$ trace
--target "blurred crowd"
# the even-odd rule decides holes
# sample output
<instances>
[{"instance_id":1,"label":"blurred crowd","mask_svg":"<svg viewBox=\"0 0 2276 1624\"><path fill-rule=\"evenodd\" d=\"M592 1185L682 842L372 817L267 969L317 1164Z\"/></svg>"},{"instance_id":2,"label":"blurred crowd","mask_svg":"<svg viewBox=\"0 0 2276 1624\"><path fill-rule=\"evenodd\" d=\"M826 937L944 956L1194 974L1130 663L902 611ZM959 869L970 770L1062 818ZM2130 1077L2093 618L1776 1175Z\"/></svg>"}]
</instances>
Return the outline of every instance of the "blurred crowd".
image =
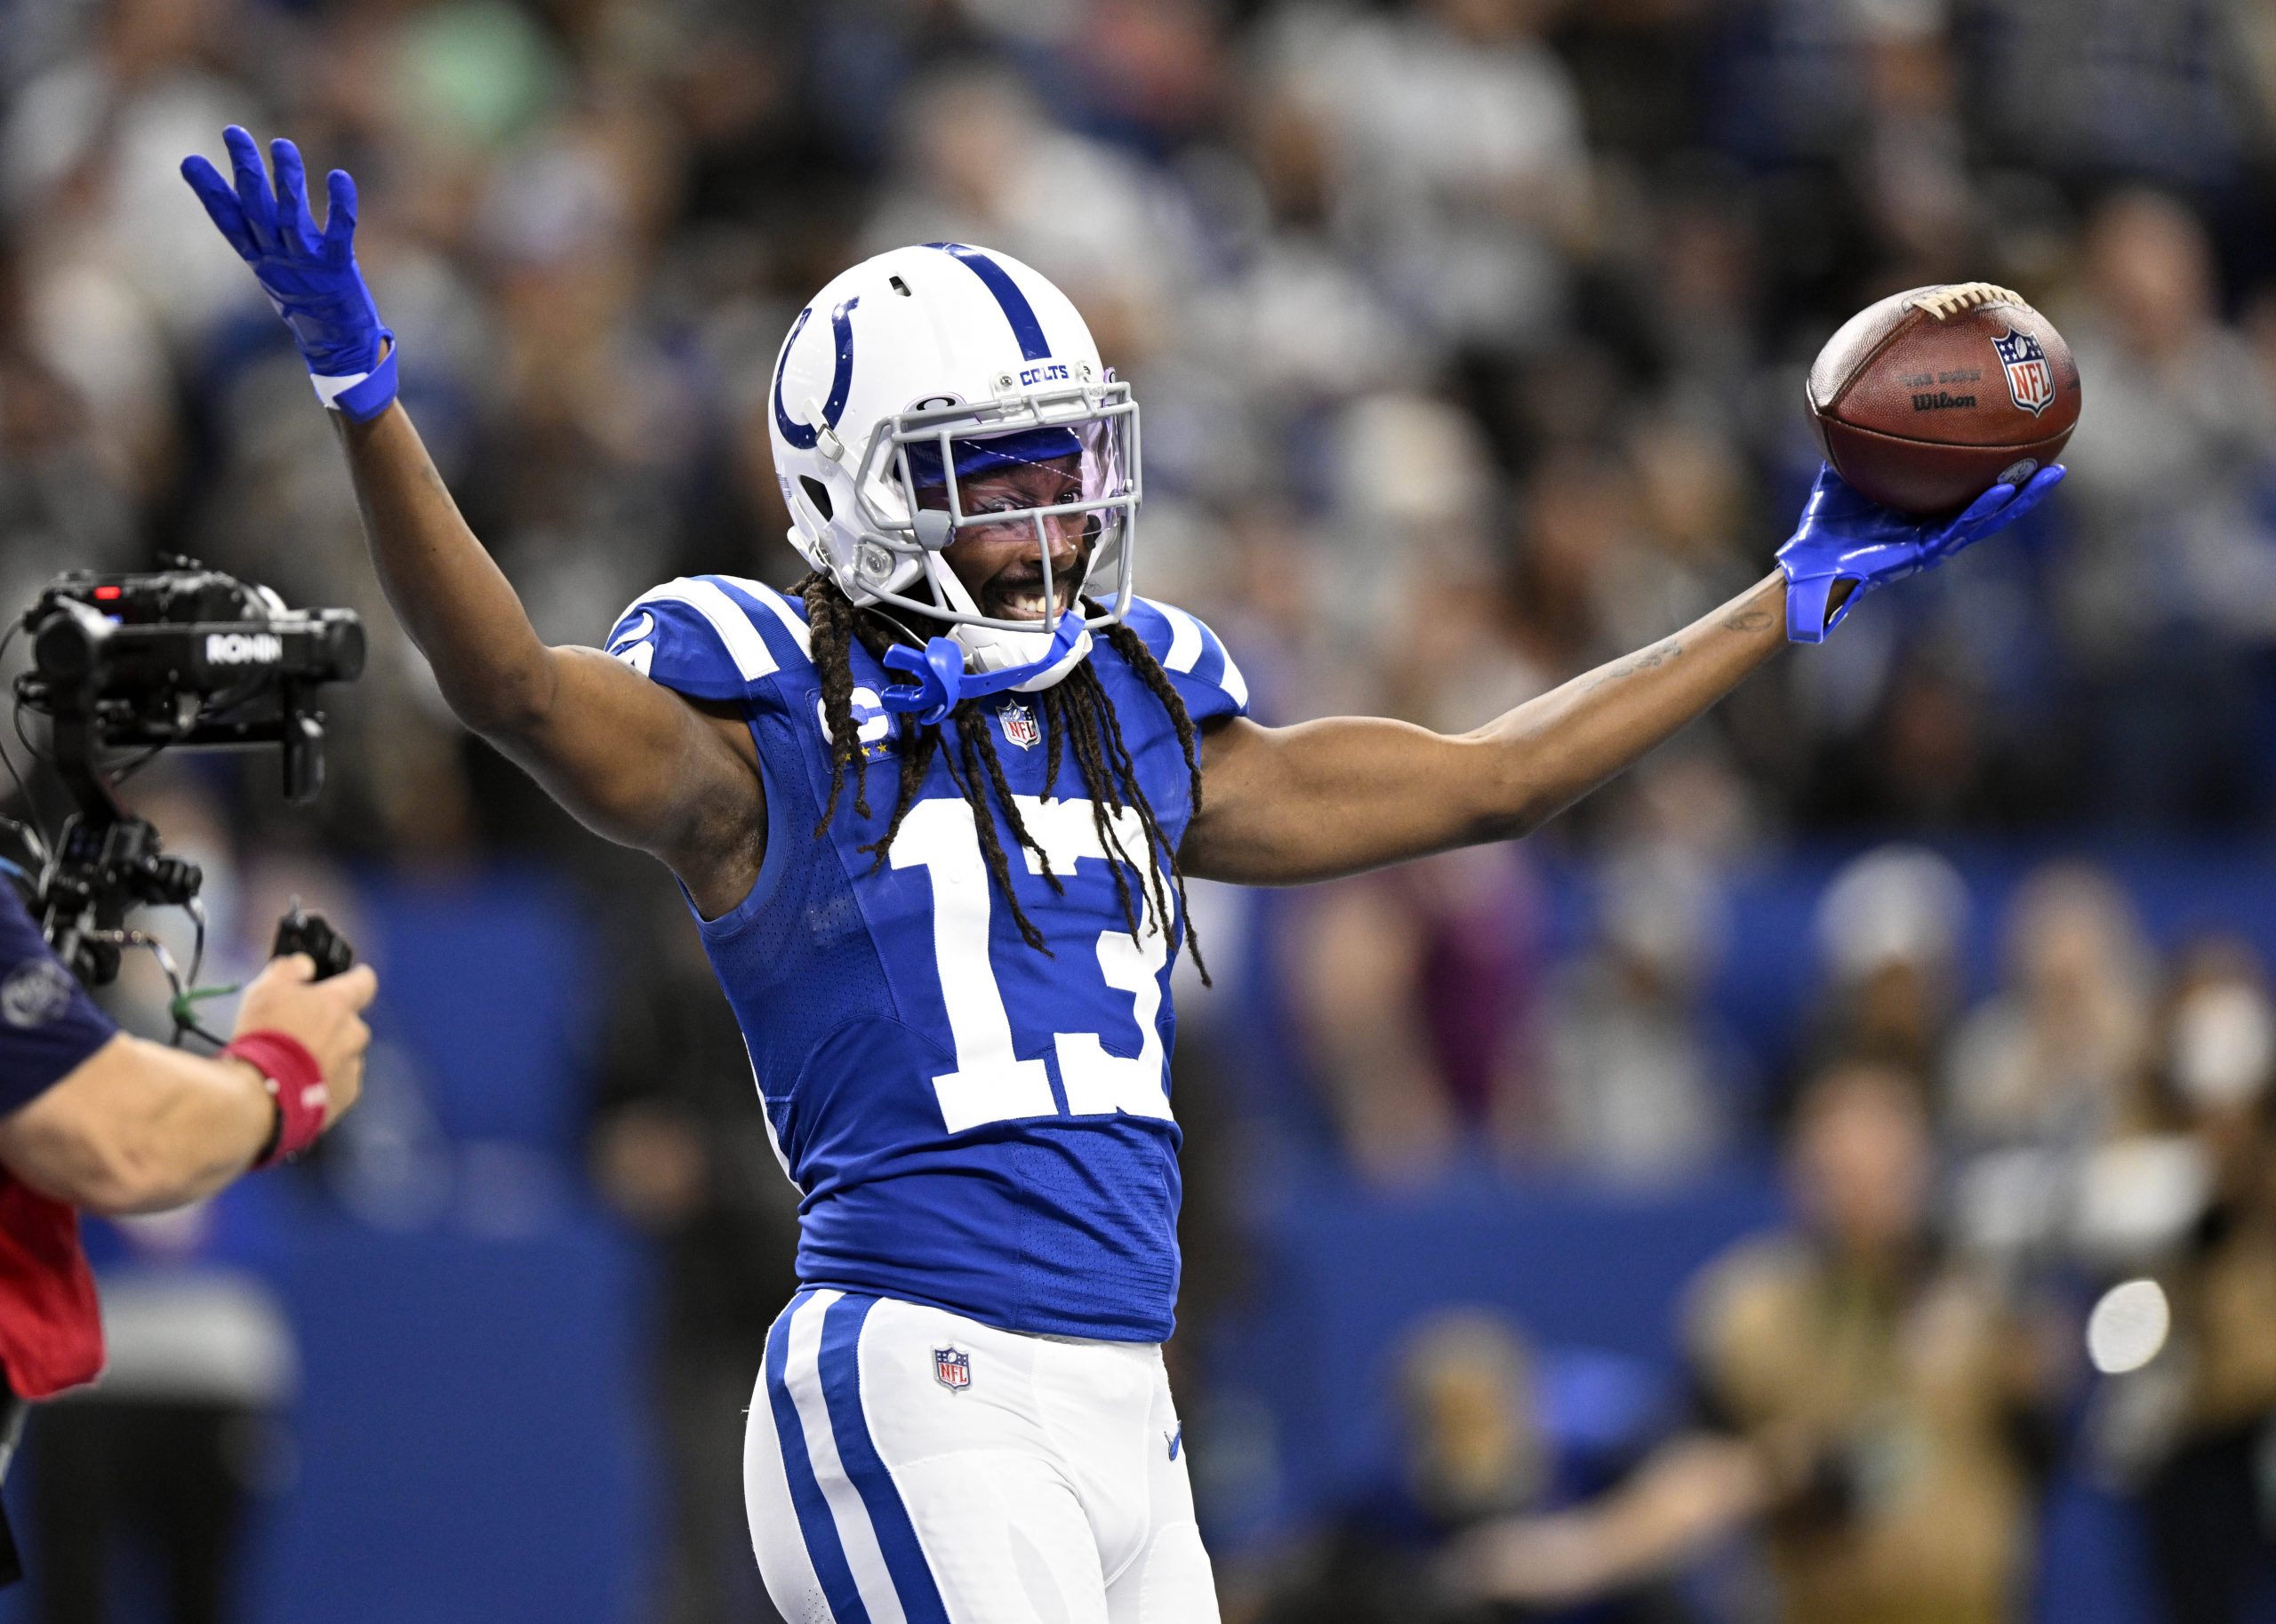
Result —
<instances>
[{"instance_id":1,"label":"blurred crowd","mask_svg":"<svg viewBox=\"0 0 2276 1624\"><path fill-rule=\"evenodd\" d=\"M793 576L766 444L766 382L780 339L811 291L863 252L916 240L970 240L1019 256L1065 286L1143 405L1147 463L1139 587L1208 618L1246 668L1264 720L1361 710L1462 730L1682 623L1762 573L1816 467L1800 381L1817 345L1856 308L1897 288L1979 277L2023 290L2072 342L2087 394L2064 492L2016 533L1872 603L1525 849L1473 852L1259 906L1200 894L1227 989L1189 1008L1180 1114L1395 1187L1478 1164L1665 1186L1790 1140L1799 1228L1716 1267L1688 1308L1696 1415L1596 1500L1556 1501L1521 1425L1366 1529L1462 1530L1501 1516L1516 1568L1646 1593L1739 1519L1769 1529L1762 1581L1797 1620L2016 1617L2039 1485L2073 1436L2138 1501L2176 1620L2236 1618L2266 1548L2264 1424L2276 1401L2276 1223L2264 1149L2276 1038L2264 965L2224 937L2153 953L2123 892L2089 868L2050 868L2013 903L1998 989L1974 1000L1959 957L1967 889L1927 851L1887 851L1842 873L1818 908L1818 1003L1791 1030L1748 1030L1712 996L1735 880L1814 840L2249 836L2276 812L2276 12L2246 0L0 0L0 606L66 567L128 567L180 552L368 618L372 669L337 705L333 779L315 819L286 820L261 773L198 779L209 849L424 873L537 857L605 894L651 898L597 1084L589 1171L669 1260L656 1360L661 1426L685 1499L661 1617L695 1623L756 1608L717 1428L783 1289L788 1226L734 1034L661 879L584 835L451 720L375 593L345 475L289 342L176 173L235 121L357 176L359 256L403 349L404 396L461 504L553 641L591 641L646 586L683 572ZM1425 1457L1431 1428L1524 1387L1523 1344L1472 1321L1422 1341L1410 1386ZM2071 1332L2096 1289L2133 1273L2160 1283L2172 1349L2136 1374L2086 1385ZM1192 1223L1238 1223L1223 1160L1196 1132ZM1471 1585L1513 1571L1483 1537L1444 1559ZM416 1137L373 1093L374 1168Z\"/></svg>"},{"instance_id":2,"label":"blurred crowd","mask_svg":"<svg viewBox=\"0 0 2276 1624\"><path fill-rule=\"evenodd\" d=\"M2089 1484L2124 1506L2160 1617L2190 1622L2265 1618L2276 1549L2268 1468L2276 1436L2276 1001L2257 949L2217 930L2186 937L2160 956L2127 892L2094 866L2061 860L2031 873L2005 905L2000 971L1983 996L1964 996L1969 885L1948 861L1919 846L1883 846L1855 859L1823 889L1816 911L1818 1008L1801 1030L1792 1085L1774 1107L1791 1226L1736 1244L1695 1278L1679 1316L1687 1381L1672 1410L1608 1451L1601 1436L1563 1436L1535 1378L1535 1351L1509 1316L1463 1309L1414 1329L1399 1360L1405 1440L1398 1465L1264 1584L1270 1620L1488 1620L1609 1599L1623 1620L1771 1619L1933 1624L2029 1617L2035 1559L2056 1485ZM1619 945L1582 968L1564 1014L1595 1064L1584 1079L1612 1100L1667 1089L1677 1121L1701 1119L1690 1093L1717 1079L1706 1039L1650 958ZM1666 1125L1623 1141L1622 1178L1672 1142ZM1759 1537L1737 1571L1711 1562L1744 1529ZM1621 1115L1600 1098L1582 1118L1592 1125Z\"/></svg>"},{"instance_id":3,"label":"blurred crowd","mask_svg":"<svg viewBox=\"0 0 2276 1624\"><path fill-rule=\"evenodd\" d=\"M1976 276L2024 289L2072 339L2089 398L2064 501L2031 532L1863 618L1819 659L1791 662L1641 784L1683 771L1681 838L1726 845L1828 824L2237 826L2272 804L2276 253L2264 229L2276 103L2276 25L2246 0L1423 0L1409 4L878 0L829 6L501 0L12 0L0 47L0 436L10 595L56 565L182 549L270 580L296 600L372 603L348 491L276 324L175 173L228 121L284 132L360 182L359 253L404 347L407 398L459 499L554 638L590 638L634 593L683 569L787 573L762 405L780 336L811 290L859 253L915 239L968 237L1022 257L1067 286L1146 410L1146 588L1219 619L1274 715L1365 708L1463 727L1669 627L1763 568L1815 465L1799 380L1817 344L1854 308L1892 288ZM362 710L426 720L372 732L335 817L368 848L419 851L493 836L413 658L390 640ZM1651 817L1626 795L1588 820Z\"/></svg>"}]
</instances>

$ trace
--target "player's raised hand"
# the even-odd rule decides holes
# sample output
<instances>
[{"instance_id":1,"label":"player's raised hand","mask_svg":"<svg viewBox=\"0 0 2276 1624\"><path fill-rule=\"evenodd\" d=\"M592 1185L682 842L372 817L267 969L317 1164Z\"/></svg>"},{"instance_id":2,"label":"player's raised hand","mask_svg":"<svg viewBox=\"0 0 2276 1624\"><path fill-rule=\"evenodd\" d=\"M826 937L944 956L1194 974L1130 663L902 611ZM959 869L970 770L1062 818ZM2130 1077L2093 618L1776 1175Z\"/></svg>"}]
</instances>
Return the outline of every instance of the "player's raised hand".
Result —
<instances>
[{"instance_id":1,"label":"player's raised hand","mask_svg":"<svg viewBox=\"0 0 2276 1624\"><path fill-rule=\"evenodd\" d=\"M353 180L341 170L329 172L327 220L319 230L310 211L301 156L293 143L282 138L271 143L274 186L253 139L246 130L232 124L223 132L234 173L233 184L199 154L183 159L181 172L223 236L251 267L262 290L289 325L322 402L360 422L382 412L397 394L397 364L392 332L383 326L352 252L357 196Z\"/></svg>"},{"instance_id":2,"label":"player's raised hand","mask_svg":"<svg viewBox=\"0 0 2276 1624\"><path fill-rule=\"evenodd\" d=\"M1860 598L1876 587L1928 568L2020 518L2050 494L2066 474L2060 464L2040 469L2024 484L1995 484L1955 518L1924 521L1874 503L1854 489L1829 464L1822 467L1794 534L1777 553L1777 563L1788 583L1787 635L1791 642L1819 643ZM1826 609L1833 589L1844 580L1855 584L1847 599L1829 615Z\"/></svg>"}]
</instances>

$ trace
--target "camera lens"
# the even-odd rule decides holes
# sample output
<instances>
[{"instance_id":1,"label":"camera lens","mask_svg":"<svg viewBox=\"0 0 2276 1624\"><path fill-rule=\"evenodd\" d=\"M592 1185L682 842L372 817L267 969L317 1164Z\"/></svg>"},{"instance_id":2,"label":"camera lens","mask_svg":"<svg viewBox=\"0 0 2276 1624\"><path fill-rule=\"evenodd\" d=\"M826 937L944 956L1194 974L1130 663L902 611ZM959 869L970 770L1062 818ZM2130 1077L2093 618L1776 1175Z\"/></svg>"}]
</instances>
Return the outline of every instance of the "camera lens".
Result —
<instances>
[{"instance_id":1,"label":"camera lens","mask_svg":"<svg viewBox=\"0 0 2276 1624\"><path fill-rule=\"evenodd\" d=\"M64 604L40 623L34 634L33 652L36 668L52 682L77 683L89 676L94 668L101 645L112 631L108 620L83 605Z\"/></svg>"}]
</instances>

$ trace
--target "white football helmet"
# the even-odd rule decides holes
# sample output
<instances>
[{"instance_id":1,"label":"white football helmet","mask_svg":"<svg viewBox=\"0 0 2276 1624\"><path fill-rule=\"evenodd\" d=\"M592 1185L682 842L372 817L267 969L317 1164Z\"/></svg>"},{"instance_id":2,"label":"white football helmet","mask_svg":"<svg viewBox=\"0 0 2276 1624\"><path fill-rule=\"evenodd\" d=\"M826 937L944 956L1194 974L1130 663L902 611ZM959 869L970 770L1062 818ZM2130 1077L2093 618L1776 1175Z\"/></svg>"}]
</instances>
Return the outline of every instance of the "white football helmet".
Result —
<instances>
[{"instance_id":1,"label":"white football helmet","mask_svg":"<svg viewBox=\"0 0 2276 1624\"><path fill-rule=\"evenodd\" d=\"M1054 684L1090 652L1089 628L1119 619L1130 599L1134 530L1141 494L1138 409L1126 382L1113 380L1074 305L1046 278L1011 257L957 243L890 250L843 272L819 292L792 324L774 368L770 428L779 482L793 521L789 542L813 567L829 574L857 605L884 605L947 623L973 674L1023 673L1011 685L1028 692ZM1047 620L989 617L939 554L972 524L1031 524L1043 564L1045 604L1055 602L1046 518L1071 512L1090 515L1091 544L1076 593L1111 581L1110 610L1090 617L1070 647ZM967 514L958 481L1006 464L1060 461L1080 454L1079 497L1052 506Z\"/></svg>"}]
</instances>

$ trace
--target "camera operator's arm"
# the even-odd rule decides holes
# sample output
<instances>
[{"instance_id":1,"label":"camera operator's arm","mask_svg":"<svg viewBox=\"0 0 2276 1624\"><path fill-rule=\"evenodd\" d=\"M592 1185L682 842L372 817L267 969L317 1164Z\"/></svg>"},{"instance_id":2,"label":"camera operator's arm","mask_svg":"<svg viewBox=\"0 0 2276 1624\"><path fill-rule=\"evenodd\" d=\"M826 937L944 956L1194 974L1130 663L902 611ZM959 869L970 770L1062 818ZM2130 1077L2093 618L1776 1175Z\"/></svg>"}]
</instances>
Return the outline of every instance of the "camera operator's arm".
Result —
<instances>
[{"instance_id":1,"label":"camera operator's arm","mask_svg":"<svg viewBox=\"0 0 2276 1624\"><path fill-rule=\"evenodd\" d=\"M64 1079L0 1122L0 1161L20 1180L80 1210L108 1215L161 1211L209 1196L248 1168L272 1126L276 1109L258 1071L244 1061L205 1058L120 1034Z\"/></svg>"},{"instance_id":2,"label":"camera operator's arm","mask_svg":"<svg viewBox=\"0 0 2276 1624\"><path fill-rule=\"evenodd\" d=\"M2 1012L17 1033L100 1043L92 1052L0 1118L0 1165L28 1185L77 1208L105 1214L160 1211L204 1198L281 1149L294 1149L349 1108L360 1093L362 1060L370 1035L358 1012L372 1000L377 983L367 966L316 983L310 960L298 956L275 961L248 987L235 1039L250 1052L206 1059L110 1030L55 961L29 959L11 974L7 986L23 990ZM304 1049L322 1083L320 1098L286 1101L272 1090L266 1068L290 1071L280 1036ZM19 1065L33 1065L28 1043L0 1049Z\"/></svg>"},{"instance_id":3,"label":"camera operator's arm","mask_svg":"<svg viewBox=\"0 0 2276 1624\"><path fill-rule=\"evenodd\" d=\"M353 257L356 189L343 172L331 172L328 220L320 233L310 217L301 156L289 141L273 142L274 190L252 137L234 125L227 132L235 187L200 156L184 161L184 175L291 327L322 399L338 413L376 568L391 604L431 665L453 712L524 767L581 820L612 839L655 853L677 870L708 913L733 905L756 877L765 828L755 747L733 712L695 706L592 649L548 647L537 635L513 589L462 518L395 394L397 357Z\"/></svg>"}]
</instances>

